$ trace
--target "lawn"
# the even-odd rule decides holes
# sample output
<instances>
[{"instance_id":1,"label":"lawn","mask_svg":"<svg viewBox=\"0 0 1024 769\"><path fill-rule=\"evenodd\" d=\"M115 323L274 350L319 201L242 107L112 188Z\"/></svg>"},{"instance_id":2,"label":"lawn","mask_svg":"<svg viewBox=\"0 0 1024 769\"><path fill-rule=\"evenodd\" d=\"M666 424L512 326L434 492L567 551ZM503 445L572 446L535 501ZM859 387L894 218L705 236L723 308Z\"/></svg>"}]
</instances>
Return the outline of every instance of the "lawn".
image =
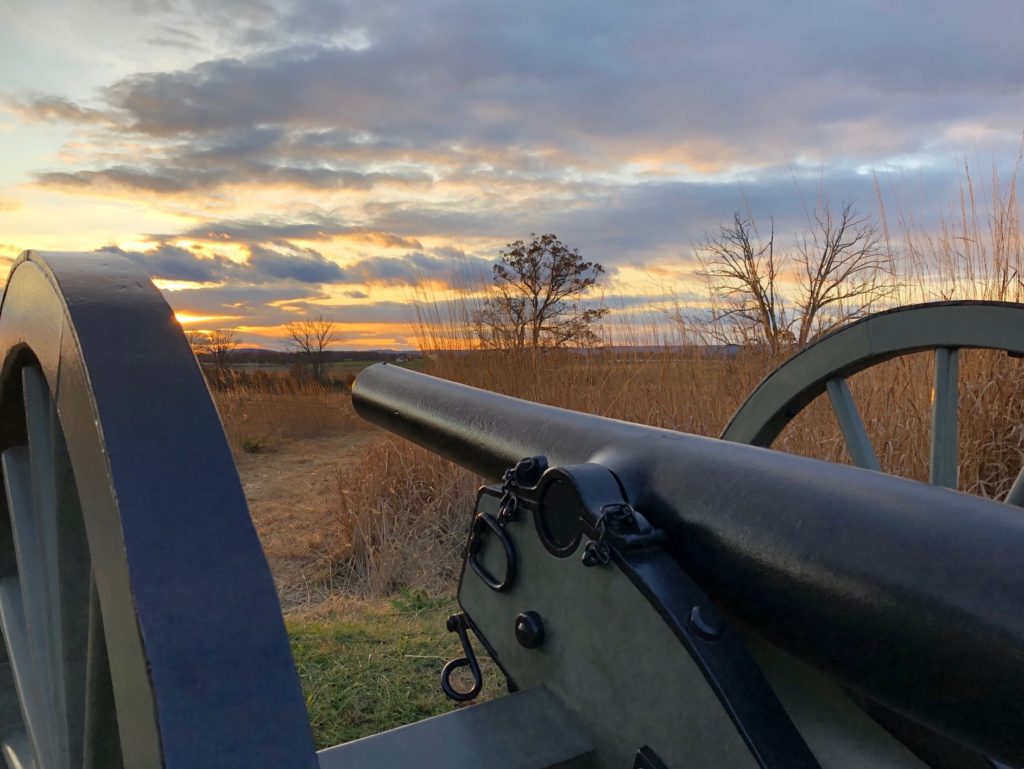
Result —
<instances>
[{"instance_id":1,"label":"lawn","mask_svg":"<svg viewBox=\"0 0 1024 769\"><path fill-rule=\"evenodd\" d=\"M445 619L458 608L453 598L430 599L424 593L406 591L390 601L331 601L311 612L291 614L286 622L318 750L453 710L456 705L442 694L439 683L440 670L446 661L462 655L457 636L445 630ZM490 660L481 659L486 686L479 700L502 694L505 684Z\"/></svg>"}]
</instances>

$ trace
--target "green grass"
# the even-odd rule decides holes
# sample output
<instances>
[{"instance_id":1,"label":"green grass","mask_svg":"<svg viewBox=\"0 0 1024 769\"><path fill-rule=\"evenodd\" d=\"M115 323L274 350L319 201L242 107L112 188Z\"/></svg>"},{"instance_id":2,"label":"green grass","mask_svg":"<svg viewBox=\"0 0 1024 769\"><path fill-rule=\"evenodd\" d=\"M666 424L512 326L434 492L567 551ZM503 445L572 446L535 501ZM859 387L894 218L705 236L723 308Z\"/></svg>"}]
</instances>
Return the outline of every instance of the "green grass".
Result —
<instances>
[{"instance_id":1,"label":"green grass","mask_svg":"<svg viewBox=\"0 0 1024 769\"><path fill-rule=\"evenodd\" d=\"M446 712L456 706L440 692L439 672L446 661L462 655L457 636L445 630L446 617L459 610L453 598L427 598L423 593L404 593L388 603L349 604L339 610L289 616L286 622L318 750ZM490 660L481 660L486 685L480 699L504 693L504 680ZM483 655L479 644L473 645L478 655Z\"/></svg>"}]
</instances>

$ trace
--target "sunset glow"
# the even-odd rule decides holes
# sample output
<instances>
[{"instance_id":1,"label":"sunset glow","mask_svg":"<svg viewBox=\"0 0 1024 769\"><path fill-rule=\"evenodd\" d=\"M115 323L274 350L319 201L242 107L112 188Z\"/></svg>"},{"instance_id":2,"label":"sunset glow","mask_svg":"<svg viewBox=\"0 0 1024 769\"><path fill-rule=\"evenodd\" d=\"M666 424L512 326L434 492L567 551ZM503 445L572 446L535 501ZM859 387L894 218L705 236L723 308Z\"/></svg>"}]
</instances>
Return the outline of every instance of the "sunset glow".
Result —
<instances>
[{"instance_id":1,"label":"sunset glow","mask_svg":"<svg viewBox=\"0 0 1024 769\"><path fill-rule=\"evenodd\" d=\"M958 199L963 163L1009 175L1020 143L1020 4L990 0L981 8L948 2L923 17L911 9L875 3L796 3L783 12L749 0L727 11L712 3L606 7L588 4L359 3L336 0L273 0L256 6L232 0L67 0L0 0L0 270L25 249L120 252L145 268L187 328L234 327L246 344L281 348L287 322L321 314L340 323L342 348L414 346L418 300L444 301L486 285L503 244L549 231L609 269L601 294L613 310L649 296L652 313L679 302L699 304L701 287L693 246L739 210L773 223L789 245L816 199L851 200L875 216L879 203L930 228L938 211Z\"/></svg>"}]
</instances>

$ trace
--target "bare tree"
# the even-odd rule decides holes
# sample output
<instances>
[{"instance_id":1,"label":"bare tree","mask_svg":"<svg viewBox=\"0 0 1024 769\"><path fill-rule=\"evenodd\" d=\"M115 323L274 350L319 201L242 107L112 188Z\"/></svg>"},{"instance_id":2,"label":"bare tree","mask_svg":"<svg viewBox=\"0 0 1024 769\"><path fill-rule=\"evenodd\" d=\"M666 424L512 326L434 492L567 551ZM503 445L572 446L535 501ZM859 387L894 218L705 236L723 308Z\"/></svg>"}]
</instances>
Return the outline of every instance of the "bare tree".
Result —
<instances>
[{"instance_id":1,"label":"bare tree","mask_svg":"<svg viewBox=\"0 0 1024 769\"><path fill-rule=\"evenodd\" d=\"M716 235L707 237L698 248L702 276L707 282L712 300L710 324L705 324L716 341L763 345L775 355L794 345L802 347L816 336L867 313L895 290L892 269L876 222L857 212L852 202L844 203L837 213L826 201L818 204L807 229L796 237L793 251L778 250L773 220L766 240L759 239L753 219L735 214L731 223L722 226Z\"/></svg>"},{"instance_id":2,"label":"bare tree","mask_svg":"<svg viewBox=\"0 0 1024 769\"><path fill-rule=\"evenodd\" d=\"M194 329L189 329L184 331L186 339L194 354L198 355L202 350L202 346L206 338L206 334L201 331Z\"/></svg>"},{"instance_id":3,"label":"bare tree","mask_svg":"<svg viewBox=\"0 0 1024 769\"><path fill-rule=\"evenodd\" d=\"M870 312L872 307L894 291L892 266L884 247L878 225L872 220L857 213L851 202L846 202L836 215L827 203L818 206L814 213L815 226L804 233L797 244L795 260L799 268L801 299L799 332L795 341L802 347L813 337Z\"/></svg>"},{"instance_id":4,"label":"bare tree","mask_svg":"<svg viewBox=\"0 0 1024 769\"><path fill-rule=\"evenodd\" d=\"M297 352L306 357L311 369L314 379L318 382L323 382L328 347L339 340L338 325L336 321L330 320L319 315L314 318L296 321L287 324L286 329L290 337L290 346Z\"/></svg>"},{"instance_id":5,"label":"bare tree","mask_svg":"<svg viewBox=\"0 0 1024 769\"><path fill-rule=\"evenodd\" d=\"M788 335L790 322L779 284L779 263L775 249L774 220L766 241L759 240L753 220L742 217L737 211L731 224L721 226L718 235L707 237L697 250L702 269L698 274L707 281L713 300L711 309L713 328L721 341L763 344L773 353L778 353Z\"/></svg>"},{"instance_id":6,"label":"bare tree","mask_svg":"<svg viewBox=\"0 0 1024 769\"><path fill-rule=\"evenodd\" d=\"M206 355L211 359L218 374L222 374L226 372L230 364L232 356L240 342L235 331L230 329L216 329L206 333L192 331L188 332L188 339L194 350Z\"/></svg>"},{"instance_id":7,"label":"bare tree","mask_svg":"<svg viewBox=\"0 0 1024 769\"><path fill-rule=\"evenodd\" d=\"M473 317L477 336L485 347L511 349L592 345L599 339L594 326L608 311L604 308L583 307L584 295L597 284L605 271L601 264L584 260L578 250L565 245L553 234L531 235L531 242L516 241L507 245L493 269L493 291Z\"/></svg>"}]
</instances>

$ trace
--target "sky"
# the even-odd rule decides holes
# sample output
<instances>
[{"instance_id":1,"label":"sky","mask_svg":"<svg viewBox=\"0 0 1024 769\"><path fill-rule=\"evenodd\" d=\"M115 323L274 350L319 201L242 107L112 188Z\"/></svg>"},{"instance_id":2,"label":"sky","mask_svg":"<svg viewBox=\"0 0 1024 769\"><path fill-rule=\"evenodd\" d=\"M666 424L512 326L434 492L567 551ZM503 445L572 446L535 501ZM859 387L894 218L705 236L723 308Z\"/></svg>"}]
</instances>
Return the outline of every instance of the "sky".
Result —
<instances>
[{"instance_id":1,"label":"sky","mask_svg":"<svg viewBox=\"0 0 1024 769\"><path fill-rule=\"evenodd\" d=\"M852 200L867 214L878 210L878 191L908 207L932 210L956 197L963 163L1009 170L1019 152L1024 121L1023 2L734 0L609 3L470 0L251 0L0 0L0 272L24 249L122 252L142 266L159 285L186 328L236 327L245 343L280 348L283 323L319 314L340 322L342 348L408 348L417 295L446 299L457 285L486 281L504 244L549 231L609 269L603 297L614 308L657 297L696 295L694 246L739 210L775 221L778 232L798 227L814 199Z\"/></svg>"}]
</instances>

